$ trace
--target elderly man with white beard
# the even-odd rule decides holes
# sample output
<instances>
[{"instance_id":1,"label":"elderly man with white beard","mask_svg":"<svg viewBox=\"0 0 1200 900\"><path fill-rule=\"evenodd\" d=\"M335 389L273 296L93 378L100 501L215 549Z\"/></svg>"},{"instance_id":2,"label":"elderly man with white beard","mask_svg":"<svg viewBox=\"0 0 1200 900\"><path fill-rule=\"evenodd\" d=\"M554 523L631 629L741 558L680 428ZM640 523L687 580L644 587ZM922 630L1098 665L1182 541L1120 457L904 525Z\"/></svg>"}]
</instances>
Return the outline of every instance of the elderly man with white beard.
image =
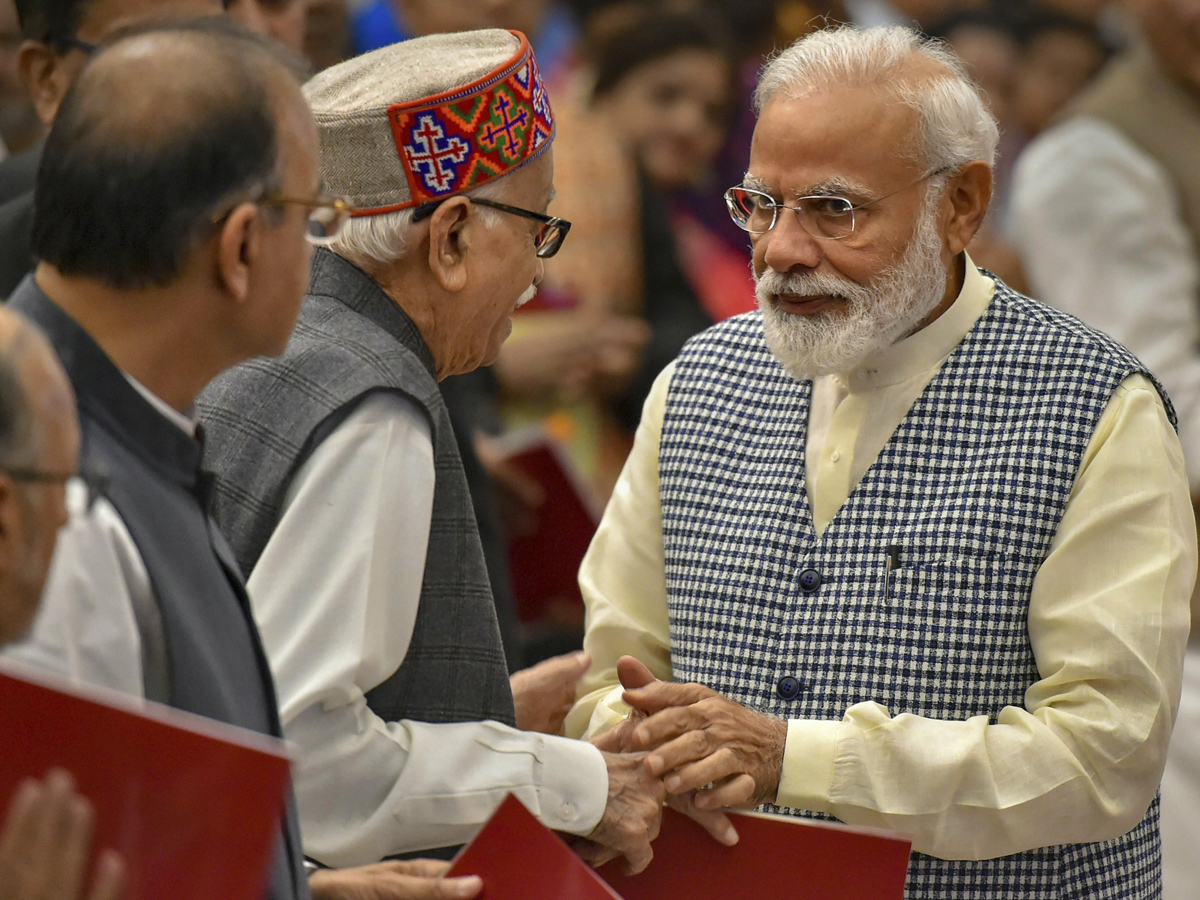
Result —
<instances>
[{"instance_id":1,"label":"elderly man with white beard","mask_svg":"<svg viewBox=\"0 0 1200 900\"><path fill-rule=\"evenodd\" d=\"M758 119L745 181L726 194L733 220L749 233L761 311L727 321L691 340L648 398L635 446L581 570L592 664L568 723L568 734L610 733L629 749L650 750L646 768L700 808L764 805L790 814L893 829L913 836L909 898L1157 897L1161 890L1157 789L1177 704L1196 554L1187 483L1170 403L1138 359L1107 337L1014 291L972 264L964 249L987 211L998 128L956 58L903 27L862 31L846 28L805 37L767 65L757 90Z\"/></svg>"}]
</instances>

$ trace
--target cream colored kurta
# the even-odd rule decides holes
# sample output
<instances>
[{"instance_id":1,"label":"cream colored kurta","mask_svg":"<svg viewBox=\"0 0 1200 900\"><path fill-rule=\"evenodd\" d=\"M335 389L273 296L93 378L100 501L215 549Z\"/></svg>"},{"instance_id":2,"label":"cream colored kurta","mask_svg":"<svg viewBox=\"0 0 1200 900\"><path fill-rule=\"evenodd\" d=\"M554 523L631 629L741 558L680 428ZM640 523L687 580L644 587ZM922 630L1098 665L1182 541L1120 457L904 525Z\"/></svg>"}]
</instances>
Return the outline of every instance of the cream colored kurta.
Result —
<instances>
[{"instance_id":1,"label":"cream colored kurta","mask_svg":"<svg viewBox=\"0 0 1200 900\"><path fill-rule=\"evenodd\" d=\"M1023 707L1005 707L994 720L943 721L890 712L875 702L856 703L840 720L789 722L779 804L833 814L847 823L890 828L914 836L914 849L945 858L987 858L1045 845L1109 839L1138 823L1156 792L1178 702L1182 661L1189 625L1188 601L1196 571L1196 538L1182 453L1157 392L1145 377L1134 374L1120 385L1096 427L1051 550L1033 582L1028 631L1041 678L1027 690ZM666 369L648 398L634 447L579 574L588 609L586 647L594 659L567 724L568 735L596 734L625 716L614 668L619 655L636 655L664 680L672 677L658 478L658 451L671 368ZM827 527L914 401L991 301L995 284L968 261L963 289L953 305L936 322L879 354L854 373L818 379L814 385L806 458L810 502L818 532Z\"/></svg>"}]
</instances>

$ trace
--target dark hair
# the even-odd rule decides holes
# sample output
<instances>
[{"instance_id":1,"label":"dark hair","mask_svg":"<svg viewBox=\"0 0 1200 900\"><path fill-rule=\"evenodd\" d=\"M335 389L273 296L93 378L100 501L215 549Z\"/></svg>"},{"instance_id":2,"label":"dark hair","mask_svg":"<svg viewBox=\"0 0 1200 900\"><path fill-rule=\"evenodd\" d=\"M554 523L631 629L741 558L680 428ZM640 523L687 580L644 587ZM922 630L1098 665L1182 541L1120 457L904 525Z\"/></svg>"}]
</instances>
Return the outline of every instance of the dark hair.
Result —
<instances>
[{"instance_id":1,"label":"dark hair","mask_svg":"<svg viewBox=\"0 0 1200 900\"><path fill-rule=\"evenodd\" d=\"M593 87L593 97L600 97L612 90L635 69L683 50L694 49L714 52L728 59L731 76L734 66L734 55L722 29L724 24L714 11L708 9L683 12L665 8L645 7L632 4L619 9L614 8L609 16L595 20L595 30L586 43L586 54L593 66L596 75Z\"/></svg>"},{"instance_id":2,"label":"dark hair","mask_svg":"<svg viewBox=\"0 0 1200 900\"><path fill-rule=\"evenodd\" d=\"M186 255L238 194L250 198L275 188L278 177L276 119L268 71L281 62L272 44L221 16L192 20L152 23L123 32L88 64L66 96L47 139L37 177L32 244L35 255L69 276L90 277L120 289L169 284L179 275ZM170 78L151 84L133 84L119 62L105 64L105 57L125 42L151 33L170 37L169 47L185 50ZM153 119L126 111L122 96L159 111Z\"/></svg>"},{"instance_id":3,"label":"dark hair","mask_svg":"<svg viewBox=\"0 0 1200 900\"><path fill-rule=\"evenodd\" d=\"M84 8L96 0L15 0L18 17L22 33L25 38L50 44L53 40L74 37L82 19Z\"/></svg>"}]
</instances>

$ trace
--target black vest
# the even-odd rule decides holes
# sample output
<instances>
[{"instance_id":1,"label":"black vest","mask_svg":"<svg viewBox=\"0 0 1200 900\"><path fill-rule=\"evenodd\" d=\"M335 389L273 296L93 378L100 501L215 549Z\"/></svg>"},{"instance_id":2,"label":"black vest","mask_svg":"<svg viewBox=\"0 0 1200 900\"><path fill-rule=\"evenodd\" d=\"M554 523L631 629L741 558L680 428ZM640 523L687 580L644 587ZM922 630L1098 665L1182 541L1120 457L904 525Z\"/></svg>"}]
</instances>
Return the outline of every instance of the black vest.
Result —
<instances>
[{"instance_id":1,"label":"black vest","mask_svg":"<svg viewBox=\"0 0 1200 900\"><path fill-rule=\"evenodd\" d=\"M410 646L400 669L365 695L371 710L387 721L410 719L431 722L494 720L513 725L515 717L502 645L472 502L448 412L438 388L432 356L421 334L401 309L361 270L330 251L318 250L313 262L311 286L285 354L275 360L254 360L223 373L204 392L197 404L207 432L206 464L217 476L214 512L223 531L230 539L244 572L250 574L279 520L285 494L298 468L367 394L388 390L410 399L429 418L434 453L435 487L421 597Z\"/></svg>"},{"instance_id":2,"label":"black vest","mask_svg":"<svg viewBox=\"0 0 1200 900\"><path fill-rule=\"evenodd\" d=\"M106 494L126 526L147 569L162 618L169 668L168 703L173 707L277 737L282 735L271 674L252 616L237 563L205 510L210 479L200 468L201 445L154 409L135 389L85 331L44 294L30 276L15 291L9 305L43 329L61 359L77 395L82 436L82 456L88 465L108 475ZM294 806L290 801L281 825L267 896L273 900L309 897Z\"/></svg>"}]
</instances>

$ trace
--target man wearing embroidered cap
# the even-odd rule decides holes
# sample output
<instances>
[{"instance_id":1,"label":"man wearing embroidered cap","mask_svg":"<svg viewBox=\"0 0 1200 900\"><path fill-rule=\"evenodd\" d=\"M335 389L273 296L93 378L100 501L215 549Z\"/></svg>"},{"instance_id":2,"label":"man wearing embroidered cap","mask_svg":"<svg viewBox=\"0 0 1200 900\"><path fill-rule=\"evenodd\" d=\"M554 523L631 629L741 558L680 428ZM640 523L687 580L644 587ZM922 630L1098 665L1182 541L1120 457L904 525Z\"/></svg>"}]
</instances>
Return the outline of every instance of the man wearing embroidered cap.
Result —
<instances>
[{"instance_id":1,"label":"man wearing embroidered cap","mask_svg":"<svg viewBox=\"0 0 1200 900\"><path fill-rule=\"evenodd\" d=\"M509 316L542 279L542 258L554 254L570 226L545 214L552 195L553 117L527 40L517 33L494 30L423 37L379 50L327 70L305 87L320 133L324 185L352 202L355 216L314 259L311 284L294 337L281 360L249 363L215 382L199 405L208 435L206 462L218 476L216 513L248 574L256 613L277 680L286 734L301 747L296 782L307 854L325 865L341 865L464 842L511 790L552 828L589 837L643 867L661 814L662 789L636 755L608 754L587 743L515 730L513 704L471 502L437 380L492 362L510 330ZM709 828L724 835L727 821L712 817Z\"/></svg>"}]
</instances>

